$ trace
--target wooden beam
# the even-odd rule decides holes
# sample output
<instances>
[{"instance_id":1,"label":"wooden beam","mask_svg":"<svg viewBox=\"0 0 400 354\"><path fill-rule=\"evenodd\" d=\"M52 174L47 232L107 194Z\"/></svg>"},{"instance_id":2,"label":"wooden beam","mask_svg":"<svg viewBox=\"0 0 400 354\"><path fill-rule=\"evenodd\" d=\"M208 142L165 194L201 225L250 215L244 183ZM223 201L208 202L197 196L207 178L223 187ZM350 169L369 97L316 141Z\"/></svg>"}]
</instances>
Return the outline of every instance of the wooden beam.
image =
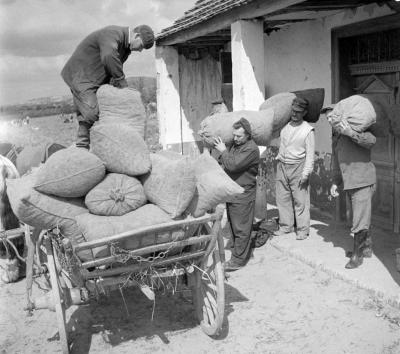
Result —
<instances>
[{"instance_id":1,"label":"wooden beam","mask_svg":"<svg viewBox=\"0 0 400 354\"><path fill-rule=\"evenodd\" d=\"M161 38L157 39L157 45L173 45L185 42L194 38L206 35L213 32L224 29L233 23L239 20L254 19L293 5L304 2L306 0L272 0L268 1L262 0L256 0L247 5L240 6L192 26L187 29L183 29Z\"/></svg>"}]
</instances>

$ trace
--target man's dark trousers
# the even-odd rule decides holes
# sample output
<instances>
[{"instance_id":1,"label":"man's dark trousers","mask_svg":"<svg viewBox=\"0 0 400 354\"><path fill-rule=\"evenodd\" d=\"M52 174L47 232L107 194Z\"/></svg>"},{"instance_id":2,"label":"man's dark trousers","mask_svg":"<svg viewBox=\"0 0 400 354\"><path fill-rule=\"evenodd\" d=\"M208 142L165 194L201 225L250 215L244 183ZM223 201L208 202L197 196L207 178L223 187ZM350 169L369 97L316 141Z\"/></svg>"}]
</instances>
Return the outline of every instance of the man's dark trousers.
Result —
<instances>
[{"instance_id":1,"label":"man's dark trousers","mask_svg":"<svg viewBox=\"0 0 400 354\"><path fill-rule=\"evenodd\" d=\"M231 226L233 242L232 256L231 259L236 265L242 266L246 264L251 254L251 235L255 206L255 200L248 201L243 201L236 203L226 203L228 220Z\"/></svg>"},{"instance_id":2,"label":"man's dark trousers","mask_svg":"<svg viewBox=\"0 0 400 354\"><path fill-rule=\"evenodd\" d=\"M96 94L98 89L97 87L93 87L80 92L74 91L76 90L71 90L73 96L73 100L77 114L77 119L79 124L76 145L78 147L83 147L88 149L90 144L90 129L95 122L99 119L99 109L98 102Z\"/></svg>"}]
</instances>

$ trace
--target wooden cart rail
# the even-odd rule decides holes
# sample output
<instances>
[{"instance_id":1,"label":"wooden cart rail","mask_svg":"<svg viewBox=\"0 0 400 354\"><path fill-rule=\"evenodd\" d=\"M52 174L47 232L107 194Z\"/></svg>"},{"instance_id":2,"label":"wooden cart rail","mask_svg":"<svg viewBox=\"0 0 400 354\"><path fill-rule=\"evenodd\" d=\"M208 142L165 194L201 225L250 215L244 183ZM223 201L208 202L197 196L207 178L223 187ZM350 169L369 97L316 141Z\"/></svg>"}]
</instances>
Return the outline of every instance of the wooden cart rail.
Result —
<instances>
[{"instance_id":1,"label":"wooden cart rail","mask_svg":"<svg viewBox=\"0 0 400 354\"><path fill-rule=\"evenodd\" d=\"M164 223L152 226L145 227L136 229L131 231L124 232L119 234L108 237L106 237L93 241L84 242L74 246L73 247L74 252L90 249L97 247L111 244L111 243L120 241L131 237L144 236L149 234L153 234L159 232L165 232L170 231L181 228L202 224L209 222L215 221L222 218L221 217L218 212L214 214L207 214L204 216L197 218L174 221L168 223Z\"/></svg>"},{"instance_id":2,"label":"wooden cart rail","mask_svg":"<svg viewBox=\"0 0 400 354\"><path fill-rule=\"evenodd\" d=\"M99 287L128 286L150 287L146 282L139 283L135 276L142 272L151 279L156 276L165 279L172 276L180 278L184 286L192 291L195 312L204 332L211 336L217 335L221 330L224 317L225 298L223 262L224 254L221 232L222 209L217 212L203 216L145 227L73 246L70 241L56 231L47 231L42 239L44 243L40 248L46 255L46 266L50 274L51 294L34 300L28 310L47 309L56 311L60 337L63 353L69 353L70 347L68 340L65 311L69 306L87 303L91 294L95 294ZM188 231L189 237L179 241L175 240L138 248L130 251L118 248L118 242L131 238L157 234L172 233L178 230ZM83 262L76 256L78 251L87 250L106 245L114 248L112 255ZM179 253L169 252L179 250ZM133 263L126 262L132 259Z\"/></svg>"}]
</instances>

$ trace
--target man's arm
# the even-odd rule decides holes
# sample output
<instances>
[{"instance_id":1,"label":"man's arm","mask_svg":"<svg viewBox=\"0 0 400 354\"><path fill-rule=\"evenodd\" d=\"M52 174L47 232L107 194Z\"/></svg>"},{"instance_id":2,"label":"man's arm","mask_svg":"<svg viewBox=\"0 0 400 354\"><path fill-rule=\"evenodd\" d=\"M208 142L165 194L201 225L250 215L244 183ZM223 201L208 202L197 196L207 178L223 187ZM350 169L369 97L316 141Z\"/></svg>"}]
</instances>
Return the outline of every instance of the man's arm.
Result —
<instances>
[{"instance_id":1,"label":"man's arm","mask_svg":"<svg viewBox=\"0 0 400 354\"><path fill-rule=\"evenodd\" d=\"M315 141L314 132L312 129L309 134L307 136L305 142L305 147L306 153L305 162L302 174L302 180L306 181L309 177L313 170L314 161L315 149Z\"/></svg>"},{"instance_id":2,"label":"man's arm","mask_svg":"<svg viewBox=\"0 0 400 354\"><path fill-rule=\"evenodd\" d=\"M339 132L344 135L348 137L354 142L364 148L368 149L372 149L376 142L376 137L371 133L367 131L368 132L363 132L359 133L353 130L350 126L346 120L342 120L339 127Z\"/></svg>"},{"instance_id":3,"label":"man's arm","mask_svg":"<svg viewBox=\"0 0 400 354\"><path fill-rule=\"evenodd\" d=\"M331 162L332 180L333 184L337 185L341 185L342 183L342 177L337 155L336 150L336 145L337 145L340 138L340 136L333 136L332 139L332 151Z\"/></svg>"},{"instance_id":4,"label":"man's arm","mask_svg":"<svg viewBox=\"0 0 400 354\"><path fill-rule=\"evenodd\" d=\"M350 139L356 143L364 148L368 149L372 149L376 142L376 138L373 134L369 132L365 132L359 133L353 131L350 135L347 135Z\"/></svg>"},{"instance_id":5,"label":"man's arm","mask_svg":"<svg viewBox=\"0 0 400 354\"><path fill-rule=\"evenodd\" d=\"M123 64L121 61L118 50L118 39L116 35L112 33L104 33L99 40L100 53L101 61L105 67L108 74L112 77L114 82L116 82L126 79L123 71Z\"/></svg>"},{"instance_id":6,"label":"man's arm","mask_svg":"<svg viewBox=\"0 0 400 354\"><path fill-rule=\"evenodd\" d=\"M221 163L225 170L229 172L236 173L241 172L247 170L249 166L253 164L255 161L259 160L259 152L258 148L256 149L248 148L243 150L240 154L234 154L227 150L223 151L219 159Z\"/></svg>"}]
</instances>

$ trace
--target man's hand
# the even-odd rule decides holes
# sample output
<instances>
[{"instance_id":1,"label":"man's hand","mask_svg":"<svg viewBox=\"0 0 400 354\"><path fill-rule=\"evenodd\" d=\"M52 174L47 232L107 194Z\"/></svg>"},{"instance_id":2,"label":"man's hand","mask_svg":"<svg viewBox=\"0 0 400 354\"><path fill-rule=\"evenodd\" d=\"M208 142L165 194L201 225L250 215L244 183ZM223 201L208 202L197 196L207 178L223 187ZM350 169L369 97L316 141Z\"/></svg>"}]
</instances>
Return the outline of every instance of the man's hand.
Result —
<instances>
[{"instance_id":1,"label":"man's hand","mask_svg":"<svg viewBox=\"0 0 400 354\"><path fill-rule=\"evenodd\" d=\"M226 146L220 137L216 137L218 138L214 138L214 148L220 152L222 153L222 152L226 150Z\"/></svg>"},{"instance_id":2,"label":"man's hand","mask_svg":"<svg viewBox=\"0 0 400 354\"><path fill-rule=\"evenodd\" d=\"M308 181L308 177L306 176L302 176L299 181L299 185L297 185L301 188L306 188L307 186Z\"/></svg>"},{"instance_id":3,"label":"man's hand","mask_svg":"<svg viewBox=\"0 0 400 354\"><path fill-rule=\"evenodd\" d=\"M120 80L115 80L115 78L112 82L112 85L117 88L124 89L122 88L127 88L128 86L128 84L125 78Z\"/></svg>"},{"instance_id":4,"label":"man's hand","mask_svg":"<svg viewBox=\"0 0 400 354\"><path fill-rule=\"evenodd\" d=\"M346 120L345 121L344 119L340 121L337 126L337 129L339 133L346 136L351 137L353 136L355 132L354 131Z\"/></svg>"},{"instance_id":5,"label":"man's hand","mask_svg":"<svg viewBox=\"0 0 400 354\"><path fill-rule=\"evenodd\" d=\"M332 184L331 188L330 189L330 195L334 198L338 197L339 195L338 188L336 184Z\"/></svg>"}]
</instances>

